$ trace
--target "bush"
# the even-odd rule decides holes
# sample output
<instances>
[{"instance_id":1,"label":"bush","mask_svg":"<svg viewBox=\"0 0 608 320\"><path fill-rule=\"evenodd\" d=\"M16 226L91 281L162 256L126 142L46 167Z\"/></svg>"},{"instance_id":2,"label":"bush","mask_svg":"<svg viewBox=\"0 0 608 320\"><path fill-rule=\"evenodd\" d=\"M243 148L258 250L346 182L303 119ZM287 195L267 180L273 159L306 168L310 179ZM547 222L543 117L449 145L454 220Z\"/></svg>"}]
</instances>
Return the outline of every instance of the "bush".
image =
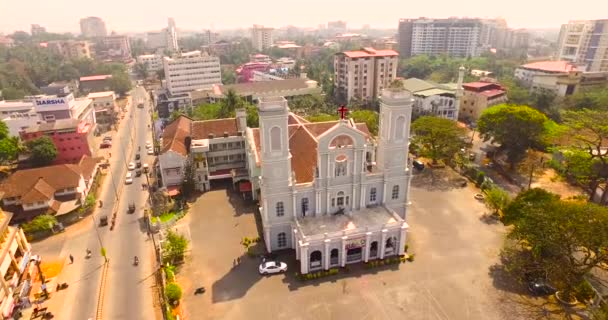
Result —
<instances>
[{"instance_id":1,"label":"bush","mask_svg":"<svg viewBox=\"0 0 608 320\"><path fill-rule=\"evenodd\" d=\"M171 282L174 281L175 277L175 266L169 264L164 267L164 270L166 275L167 281Z\"/></svg>"},{"instance_id":2,"label":"bush","mask_svg":"<svg viewBox=\"0 0 608 320\"><path fill-rule=\"evenodd\" d=\"M404 248L404 252L407 252L409 248L409 245L407 244L405 244Z\"/></svg>"},{"instance_id":3,"label":"bush","mask_svg":"<svg viewBox=\"0 0 608 320\"><path fill-rule=\"evenodd\" d=\"M478 174L477 175L475 179L475 182L477 186L481 186L483 183L485 179L485 173L481 171L480 171L476 173Z\"/></svg>"},{"instance_id":4,"label":"bush","mask_svg":"<svg viewBox=\"0 0 608 320\"><path fill-rule=\"evenodd\" d=\"M165 292L168 300L171 305L175 305L181 299L182 295L182 291L181 287L177 284L173 282L168 284L165 289Z\"/></svg>"},{"instance_id":5,"label":"bush","mask_svg":"<svg viewBox=\"0 0 608 320\"><path fill-rule=\"evenodd\" d=\"M51 230L53 226L57 223L57 219L51 215L46 214L38 216L31 221L27 223L22 224L21 227L25 233L34 233L43 231L47 231Z\"/></svg>"},{"instance_id":6,"label":"bush","mask_svg":"<svg viewBox=\"0 0 608 320\"><path fill-rule=\"evenodd\" d=\"M415 257L415 256L416 255L412 254L408 256L407 261L412 262L414 261Z\"/></svg>"},{"instance_id":7,"label":"bush","mask_svg":"<svg viewBox=\"0 0 608 320\"><path fill-rule=\"evenodd\" d=\"M575 290L574 294L577 300L581 302L589 301L591 299L595 296L595 293L588 281L584 280L575 288Z\"/></svg>"}]
</instances>

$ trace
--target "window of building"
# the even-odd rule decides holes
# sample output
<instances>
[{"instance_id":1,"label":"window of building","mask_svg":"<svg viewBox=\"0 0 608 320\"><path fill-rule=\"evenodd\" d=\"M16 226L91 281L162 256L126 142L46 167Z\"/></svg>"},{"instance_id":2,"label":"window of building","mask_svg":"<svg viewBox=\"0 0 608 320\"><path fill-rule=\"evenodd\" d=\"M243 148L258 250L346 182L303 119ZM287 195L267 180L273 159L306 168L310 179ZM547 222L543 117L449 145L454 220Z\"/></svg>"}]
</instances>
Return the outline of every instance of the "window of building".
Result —
<instances>
[{"instance_id":1,"label":"window of building","mask_svg":"<svg viewBox=\"0 0 608 320\"><path fill-rule=\"evenodd\" d=\"M337 205L340 206L344 206L344 192L340 191L339 193L338 191L337 198Z\"/></svg>"},{"instance_id":2,"label":"window of building","mask_svg":"<svg viewBox=\"0 0 608 320\"><path fill-rule=\"evenodd\" d=\"M281 248L286 247L287 243L286 242L286 234L283 232L282 232L277 235L277 243L279 248Z\"/></svg>"},{"instance_id":3,"label":"window of building","mask_svg":"<svg viewBox=\"0 0 608 320\"><path fill-rule=\"evenodd\" d=\"M303 216L305 216L309 209L309 199L307 198L302 198L301 202L302 212Z\"/></svg>"},{"instance_id":4,"label":"window of building","mask_svg":"<svg viewBox=\"0 0 608 320\"><path fill-rule=\"evenodd\" d=\"M270 130L271 146L271 151L280 151L281 149L281 129L278 127L274 127Z\"/></svg>"},{"instance_id":5,"label":"window of building","mask_svg":"<svg viewBox=\"0 0 608 320\"><path fill-rule=\"evenodd\" d=\"M284 205L282 201L276 203L276 214L279 218L280 217L284 216Z\"/></svg>"},{"instance_id":6,"label":"window of building","mask_svg":"<svg viewBox=\"0 0 608 320\"><path fill-rule=\"evenodd\" d=\"M394 200L399 198L399 185L394 185L392 189L392 199Z\"/></svg>"},{"instance_id":7,"label":"window of building","mask_svg":"<svg viewBox=\"0 0 608 320\"><path fill-rule=\"evenodd\" d=\"M372 203L376 202L377 196L377 189L374 187L373 186L370 190L370 199L369 199L371 203Z\"/></svg>"}]
</instances>

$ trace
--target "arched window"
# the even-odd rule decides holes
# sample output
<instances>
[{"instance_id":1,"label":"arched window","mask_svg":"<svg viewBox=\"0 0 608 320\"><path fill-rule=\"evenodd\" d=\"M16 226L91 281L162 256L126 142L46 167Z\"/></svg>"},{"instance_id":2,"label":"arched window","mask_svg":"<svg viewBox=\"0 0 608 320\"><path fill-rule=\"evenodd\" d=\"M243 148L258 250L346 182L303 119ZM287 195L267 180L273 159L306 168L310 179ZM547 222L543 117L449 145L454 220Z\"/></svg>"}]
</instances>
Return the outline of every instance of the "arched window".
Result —
<instances>
[{"instance_id":1,"label":"arched window","mask_svg":"<svg viewBox=\"0 0 608 320\"><path fill-rule=\"evenodd\" d=\"M271 151L280 151L282 147L281 146L281 129L278 127L274 127L270 130L271 146Z\"/></svg>"},{"instance_id":2,"label":"arched window","mask_svg":"<svg viewBox=\"0 0 608 320\"><path fill-rule=\"evenodd\" d=\"M372 187L370 190L370 196L369 201L372 203L376 202L377 196L377 191L375 187Z\"/></svg>"},{"instance_id":3,"label":"arched window","mask_svg":"<svg viewBox=\"0 0 608 320\"><path fill-rule=\"evenodd\" d=\"M282 201L276 203L276 215L279 217L284 216L284 205Z\"/></svg>"},{"instance_id":4,"label":"arched window","mask_svg":"<svg viewBox=\"0 0 608 320\"><path fill-rule=\"evenodd\" d=\"M337 205L340 206L344 206L344 192L340 191L339 193L338 191L337 198Z\"/></svg>"},{"instance_id":5,"label":"arched window","mask_svg":"<svg viewBox=\"0 0 608 320\"><path fill-rule=\"evenodd\" d=\"M394 185L392 189L392 199L394 200L399 198L399 185Z\"/></svg>"},{"instance_id":6,"label":"arched window","mask_svg":"<svg viewBox=\"0 0 608 320\"><path fill-rule=\"evenodd\" d=\"M404 139L405 135L405 125L406 121L404 116L400 116L396 119L395 128L395 138L396 140L400 140Z\"/></svg>"},{"instance_id":7,"label":"arched window","mask_svg":"<svg viewBox=\"0 0 608 320\"><path fill-rule=\"evenodd\" d=\"M342 176L346 176L347 174L347 160L348 158L344 155L340 155L336 157L335 162L335 176L337 177Z\"/></svg>"},{"instance_id":8,"label":"arched window","mask_svg":"<svg viewBox=\"0 0 608 320\"><path fill-rule=\"evenodd\" d=\"M283 232L282 232L277 235L277 243L279 248L282 248L286 246L287 245L286 238L286 234Z\"/></svg>"},{"instance_id":9,"label":"arched window","mask_svg":"<svg viewBox=\"0 0 608 320\"><path fill-rule=\"evenodd\" d=\"M302 215L305 216L309 209L309 199L307 198L302 198L301 203L302 211Z\"/></svg>"}]
</instances>

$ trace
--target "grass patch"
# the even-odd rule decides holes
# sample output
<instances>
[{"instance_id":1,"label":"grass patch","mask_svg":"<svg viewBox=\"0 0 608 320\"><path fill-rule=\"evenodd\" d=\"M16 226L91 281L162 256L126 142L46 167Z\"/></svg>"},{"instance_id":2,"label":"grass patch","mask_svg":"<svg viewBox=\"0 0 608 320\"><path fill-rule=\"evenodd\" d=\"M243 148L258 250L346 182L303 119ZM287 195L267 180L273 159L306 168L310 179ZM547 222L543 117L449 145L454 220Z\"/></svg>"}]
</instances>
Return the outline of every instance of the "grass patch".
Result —
<instances>
[{"instance_id":1,"label":"grass patch","mask_svg":"<svg viewBox=\"0 0 608 320\"><path fill-rule=\"evenodd\" d=\"M182 215L182 212L180 211L178 212L170 212L159 215L161 216L154 217L152 218L152 222L155 223L160 221L161 223L165 223L169 221L175 217Z\"/></svg>"}]
</instances>

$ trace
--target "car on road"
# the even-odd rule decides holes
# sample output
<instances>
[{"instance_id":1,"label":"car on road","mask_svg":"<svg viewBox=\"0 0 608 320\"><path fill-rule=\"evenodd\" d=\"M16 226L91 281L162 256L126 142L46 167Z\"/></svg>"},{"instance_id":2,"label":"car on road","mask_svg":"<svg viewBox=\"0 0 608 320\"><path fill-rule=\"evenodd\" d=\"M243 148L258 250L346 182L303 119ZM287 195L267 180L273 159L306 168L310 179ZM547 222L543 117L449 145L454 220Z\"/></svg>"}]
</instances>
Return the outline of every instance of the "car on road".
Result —
<instances>
[{"instance_id":1,"label":"car on road","mask_svg":"<svg viewBox=\"0 0 608 320\"><path fill-rule=\"evenodd\" d=\"M104 215L100 217L99 226L107 226L108 224L108 219L107 215Z\"/></svg>"},{"instance_id":2,"label":"car on road","mask_svg":"<svg viewBox=\"0 0 608 320\"><path fill-rule=\"evenodd\" d=\"M131 172L127 172L125 182L125 184L132 184L133 182L133 180Z\"/></svg>"},{"instance_id":3,"label":"car on road","mask_svg":"<svg viewBox=\"0 0 608 320\"><path fill-rule=\"evenodd\" d=\"M136 168L141 168L142 164L141 161L137 161L136 164Z\"/></svg>"},{"instance_id":4,"label":"car on road","mask_svg":"<svg viewBox=\"0 0 608 320\"><path fill-rule=\"evenodd\" d=\"M147 153L149 155L154 155L154 150L152 148L148 148Z\"/></svg>"},{"instance_id":5,"label":"car on road","mask_svg":"<svg viewBox=\"0 0 608 320\"><path fill-rule=\"evenodd\" d=\"M148 149L152 148L152 145L150 141L146 141L146 148Z\"/></svg>"},{"instance_id":6,"label":"car on road","mask_svg":"<svg viewBox=\"0 0 608 320\"><path fill-rule=\"evenodd\" d=\"M412 163L413 167L420 171L424 169L425 166L424 163L418 160L414 160Z\"/></svg>"},{"instance_id":7,"label":"car on road","mask_svg":"<svg viewBox=\"0 0 608 320\"><path fill-rule=\"evenodd\" d=\"M149 165L146 163L143 164L143 169L145 172L149 170Z\"/></svg>"},{"instance_id":8,"label":"car on road","mask_svg":"<svg viewBox=\"0 0 608 320\"><path fill-rule=\"evenodd\" d=\"M135 167L135 163L131 162L128 164L128 170L134 170L136 166Z\"/></svg>"},{"instance_id":9,"label":"car on road","mask_svg":"<svg viewBox=\"0 0 608 320\"><path fill-rule=\"evenodd\" d=\"M283 262L277 261L265 261L260 264L259 269L259 273L262 275L279 273L283 273L287 271L287 264Z\"/></svg>"},{"instance_id":10,"label":"car on road","mask_svg":"<svg viewBox=\"0 0 608 320\"><path fill-rule=\"evenodd\" d=\"M135 156L135 160L140 160L141 156L140 157L140 153L137 153Z\"/></svg>"},{"instance_id":11,"label":"car on road","mask_svg":"<svg viewBox=\"0 0 608 320\"><path fill-rule=\"evenodd\" d=\"M110 136L105 136L103 139L103 141L112 141L112 137Z\"/></svg>"},{"instance_id":12,"label":"car on road","mask_svg":"<svg viewBox=\"0 0 608 320\"><path fill-rule=\"evenodd\" d=\"M135 172L136 177L140 177L142 175L142 171L139 169L138 168Z\"/></svg>"},{"instance_id":13,"label":"car on road","mask_svg":"<svg viewBox=\"0 0 608 320\"><path fill-rule=\"evenodd\" d=\"M100 149L109 148L112 146L111 142L109 141L105 141L100 144Z\"/></svg>"}]
</instances>

